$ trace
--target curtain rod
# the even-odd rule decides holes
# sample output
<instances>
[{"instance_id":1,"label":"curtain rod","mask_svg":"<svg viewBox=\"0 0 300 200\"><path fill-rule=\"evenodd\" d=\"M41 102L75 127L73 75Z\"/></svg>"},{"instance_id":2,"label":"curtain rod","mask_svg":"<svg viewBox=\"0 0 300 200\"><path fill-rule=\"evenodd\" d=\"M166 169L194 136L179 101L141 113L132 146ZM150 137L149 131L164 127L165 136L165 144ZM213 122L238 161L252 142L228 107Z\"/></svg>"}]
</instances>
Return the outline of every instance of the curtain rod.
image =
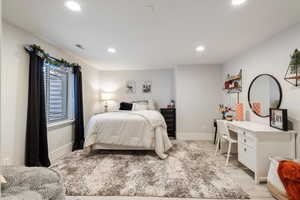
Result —
<instances>
[{"instance_id":1,"label":"curtain rod","mask_svg":"<svg viewBox=\"0 0 300 200\"><path fill-rule=\"evenodd\" d=\"M25 44L24 49L29 52L33 52L35 48L36 50L37 48L40 57L42 57L54 60L56 63L54 64L60 63L65 65L69 67L80 67L80 65L76 63L70 63L63 59L59 59L49 55L50 54L46 53L45 52L42 48L37 45L33 44L34 45L26 45Z\"/></svg>"}]
</instances>

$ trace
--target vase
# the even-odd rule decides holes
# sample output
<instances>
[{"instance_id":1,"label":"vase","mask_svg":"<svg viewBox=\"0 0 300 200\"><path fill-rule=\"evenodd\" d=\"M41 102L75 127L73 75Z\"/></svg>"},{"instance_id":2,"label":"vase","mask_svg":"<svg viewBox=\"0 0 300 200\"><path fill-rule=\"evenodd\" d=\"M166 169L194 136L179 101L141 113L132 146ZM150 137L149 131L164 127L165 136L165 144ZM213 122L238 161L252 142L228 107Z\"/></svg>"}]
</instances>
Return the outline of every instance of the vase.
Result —
<instances>
[{"instance_id":1,"label":"vase","mask_svg":"<svg viewBox=\"0 0 300 200\"><path fill-rule=\"evenodd\" d=\"M225 120L226 118L226 113L222 113L222 119Z\"/></svg>"}]
</instances>

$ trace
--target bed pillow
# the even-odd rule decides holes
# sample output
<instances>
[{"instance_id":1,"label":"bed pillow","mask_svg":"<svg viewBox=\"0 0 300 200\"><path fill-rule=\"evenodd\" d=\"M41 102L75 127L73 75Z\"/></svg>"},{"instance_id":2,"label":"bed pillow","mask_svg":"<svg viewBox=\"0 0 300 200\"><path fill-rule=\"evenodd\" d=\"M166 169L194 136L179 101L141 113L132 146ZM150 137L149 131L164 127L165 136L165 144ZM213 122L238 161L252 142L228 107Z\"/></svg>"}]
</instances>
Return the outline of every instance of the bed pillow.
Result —
<instances>
[{"instance_id":1,"label":"bed pillow","mask_svg":"<svg viewBox=\"0 0 300 200\"><path fill-rule=\"evenodd\" d=\"M0 183L7 183L5 178L1 175L0 176Z\"/></svg>"},{"instance_id":2,"label":"bed pillow","mask_svg":"<svg viewBox=\"0 0 300 200\"><path fill-rule=\"evenodd\" d=\"M147 104L133 103L133 109L131 110L137 111L144 110L148 110L148 105Z\"/></svg>"},{"instance_id":3,"label":"bed pillow","mask_svg":"<svg viewBox=\"0 0 300 200\"><path fill-rule=\"evenodd\" d=\"M119 110L132 110L133 108L133 104L132 103L122 102L121 101Z\"/></svg>"},{"instance_id":4,"label":"bed pillow","mask_svg":"<svg viewBox=\"0 0 300 200\"><path fill-rule=\"evenodd\" d=\"M149 101L148 99L148 109L151 110L156 110L156 108L154 100L150 99Z\"/></svg>"},{"instance_id":5,"label":"bed pillow","mask_svg":"<svg viewBox=\"0 0 300 200\"><path fill-rule=\"evenodd\" d=\"M147 105L147 110L156 110L155 101L152 99L148 99L150 100L145 100L133 101L132 103L142 104L143 105Z\"/></svg>"}]
</instances>

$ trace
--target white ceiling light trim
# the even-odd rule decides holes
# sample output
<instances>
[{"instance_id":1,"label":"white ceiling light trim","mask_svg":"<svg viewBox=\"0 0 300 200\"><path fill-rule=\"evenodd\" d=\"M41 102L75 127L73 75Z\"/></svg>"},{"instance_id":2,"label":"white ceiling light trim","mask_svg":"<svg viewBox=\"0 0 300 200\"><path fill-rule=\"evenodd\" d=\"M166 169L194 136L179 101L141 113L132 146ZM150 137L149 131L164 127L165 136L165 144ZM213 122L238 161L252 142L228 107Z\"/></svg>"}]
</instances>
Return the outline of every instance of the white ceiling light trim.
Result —
<instances>
[{"instance_id":1,"label":"white ceiling light trim","mask_svg":"<svg viewBox=\"0 0 300 200\"><path fill-rule=\"evenodd\" d=\"M108 47L107 52L112 53L116 53L116 49L114 48L109 48Z\"/></svg>"},{"instance_id":2,"label":"white ceiling light trim","mask_svg":"<svg viewBox=\"0 0 300 200\"><path fill-rule=\"evenodd\" d=\"M199 46L197 46L195 50L195 51L200 52L206 51L204 50L206 49L205 46L201 45Z\"/></svg>"},{"instance_id":3,"label":"white ceiling light trim","mask_svg":"<svg viewBox=\"0 0 300 200\"><path fill-rule=\"evenodd\" d=\"M65 4L66 7L72 11L76 12L80 12L81 11L81 7L80 4L74 1L66 1Z\"/></svg>"},{"instance_id":4,"label":"white ceiling light trim","mask_svg":"<svg viewBox=\"0 0 300 200\"><path fill-rule=\"evenodd\" d=\"M237 6L238 6L246 2L248 0L232 0L232 5Z\"/></svg>"}]
</instances>

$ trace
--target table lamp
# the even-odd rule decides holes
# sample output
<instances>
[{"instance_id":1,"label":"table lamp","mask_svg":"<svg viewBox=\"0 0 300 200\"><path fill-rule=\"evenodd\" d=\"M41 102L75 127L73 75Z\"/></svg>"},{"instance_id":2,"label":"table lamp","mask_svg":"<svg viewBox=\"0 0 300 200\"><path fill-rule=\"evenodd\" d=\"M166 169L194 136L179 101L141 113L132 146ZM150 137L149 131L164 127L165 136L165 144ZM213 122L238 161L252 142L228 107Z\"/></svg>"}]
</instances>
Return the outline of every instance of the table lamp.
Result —
<instances>
[{"instance_id":1,"label":"table lamp","mask_svg":"<svg viewBox=\"0 0 300 200\"><path fill-rule=\"evenodd\" d=\"M105 102L104 107L104 112L108 112L108 101L112 100L112 95L113 97L112 93L102 93L101 96L102 101L104 101Z\"/></svg>"}]
</instances>

